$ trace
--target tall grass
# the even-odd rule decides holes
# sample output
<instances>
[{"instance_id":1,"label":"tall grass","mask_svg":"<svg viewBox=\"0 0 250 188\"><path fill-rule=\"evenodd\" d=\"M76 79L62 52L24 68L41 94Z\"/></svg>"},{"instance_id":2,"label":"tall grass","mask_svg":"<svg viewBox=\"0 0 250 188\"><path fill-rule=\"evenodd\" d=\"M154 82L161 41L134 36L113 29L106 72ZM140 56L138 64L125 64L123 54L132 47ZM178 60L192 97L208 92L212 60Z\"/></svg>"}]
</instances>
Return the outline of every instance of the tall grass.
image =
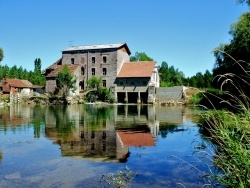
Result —
<instances>
[{"instance_id":1,"label":"tall grass","mask_svg":"<svg viewBox=\"0 0 250 188\"><path fill-rule=\"evenodd\" d=\"M240 187L244 188L246 187L250 187L250 105L248 96L243 93L246 91L246 86L250 88L249 83L237 75L229 73L227 74L218 76L217 79L219 80L224 79L221 85L221 90L226 84L230 84L229 88L234 89L229 91L224 91L227 96L227 100L220 98L220 104L227 104L230 110L220 110L216 109L208 111L202 115L203 125L203 130L207 132L208 138L215 144L216 148L216 153L214 157L214 165L218 167L223 173L214 177L222 184L228 187ZM234 61L244 70L242 62ZM244 76L250 77L248 72L244 71L246 75ZM242 84L244 84L244 91L241 84ZM210 101L212 106L213 101Z\"/></svg>"},{"instance_id":2,"label":"tall grass","mask_svg":"<svg viewBox=\"0 0 250 188\"><path fill-rule=\"evenodd\" d=\"M244 114L235 114L231 112L227 111L213 111L204 115L206 122L206 127L205 129L209 131L209 137L213 143L217 146L216 153L214 157L214 165L218 167L223 173L214 177L220 182L220 183L229 187L250 187L250 137L249 116L241 116Z\"/></svg>"}]
</instances>

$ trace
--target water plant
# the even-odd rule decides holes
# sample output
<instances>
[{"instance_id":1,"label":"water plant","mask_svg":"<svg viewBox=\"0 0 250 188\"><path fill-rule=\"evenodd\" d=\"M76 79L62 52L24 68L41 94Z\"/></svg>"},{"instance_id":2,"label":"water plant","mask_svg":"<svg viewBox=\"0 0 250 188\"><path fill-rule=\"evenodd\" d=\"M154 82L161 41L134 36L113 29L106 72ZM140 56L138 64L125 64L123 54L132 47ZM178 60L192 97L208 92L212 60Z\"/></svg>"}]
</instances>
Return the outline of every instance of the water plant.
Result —
<instances>
[{"instance_id":1,"label":"water plant","mask_svg":"<svg viewBox=\"0 0 250 188\"><path fill-rule=\"evenodd\" d=\"M109 173L105 175L102 175L102 180L101 178L102 183L103 181L106 182L109 186L117 188L125 188L130 187L131 182L133 178L137 176L137 173L133 173L127 166L124 169L124 171L119 170L116 174L112 173Z\"/></svg>"}]
</instances>

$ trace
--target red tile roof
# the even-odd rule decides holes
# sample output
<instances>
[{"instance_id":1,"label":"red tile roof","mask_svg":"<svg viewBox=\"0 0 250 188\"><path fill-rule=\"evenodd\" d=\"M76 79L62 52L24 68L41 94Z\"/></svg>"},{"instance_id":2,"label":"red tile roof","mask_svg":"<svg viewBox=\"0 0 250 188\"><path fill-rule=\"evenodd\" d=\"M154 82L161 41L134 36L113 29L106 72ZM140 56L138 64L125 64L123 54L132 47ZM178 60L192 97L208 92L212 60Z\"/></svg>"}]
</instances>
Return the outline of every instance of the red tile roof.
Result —
<instances>
[{"instance_id":1,"label":"red tile roof","mask_svg":"<svg viewBox=\"0 0 250 188\"><path fill-rule=\"evenodd\" d=\"M143 61L139 62L128 62L124 63L117 77L119 78L126 77L126 78L131 77L151 77L153 71L156 63L153 61Z\"/></svg>"},{"instance_id":2,"label":"red tile roof","mask_svg":"<svg viewBox=\"0 0 250 188\"><path fill-rule=\"evenodd\" d=\"M56 68L49 73L46 77L56 77L59 71L60 72L61 71L64 65L56 65ZM80 65L67 65L71 73L74 73L77 69L79 66Z\"/></svg>"},{"instance_id":3,"label":"red tile roof","mask_svg":"<svg viewBox=\"0 0 250 188\"><path fill-rule=\"evenodd\" d=\"M3 78L2 83L3 92L10 92L10 87L21 88L32 88L33 84L27 80L13 79L4 79Z\"/></svg>"},{"instance_id":4,"label":"red tile roof","mask_svg":"<svg viewBox=\"0 0 250 188\"><path fill-rule=\"evenodd\" d=\"M146 132L136 131L122 131L121 130L117 131L117 133L119 135L121 142L122 140L123 145L128 146L155 146L155 145L154 141L150 132L144 133Z\"/></svg>"}]
</instances>

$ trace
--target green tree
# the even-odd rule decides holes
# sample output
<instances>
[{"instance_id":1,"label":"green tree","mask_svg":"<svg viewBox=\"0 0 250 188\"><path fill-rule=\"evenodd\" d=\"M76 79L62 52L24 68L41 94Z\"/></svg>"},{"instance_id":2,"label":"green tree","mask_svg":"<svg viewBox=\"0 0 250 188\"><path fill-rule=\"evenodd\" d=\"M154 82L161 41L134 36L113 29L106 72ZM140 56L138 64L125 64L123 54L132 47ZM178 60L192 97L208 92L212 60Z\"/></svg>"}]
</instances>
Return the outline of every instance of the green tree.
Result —
<instances>
[{"instance_id":1,"label":"green tree","mask_svg":"<svg viewBox=\"0 0 250 188\"><path fill-rule=\"evenodd\" d=\"M56 81L57 87L62 94L63 98L66 98L68 96L70 89L73 89L74 87L74 85L76 81L77 80L73 79L75 77L71 74L70 70L67 65L64 65L61 71L59 71L57 76Z\"/></svg>"},{"instance_id":2,"label":"green tree","mask_svg":"<svg viewBox=\"0 0 250 188\"><path fill-rule=\"evenodd\" d=\"M9 67L7 65L1 66L0 64L0 79L6 78L8 74L9 70Z\"/></svg>"},{"instance_id":3,"label":"green tree","mask_svg":"<svg viewBox=\"0 0 250 188\"><path fill-rule=\"evenodd\" d=\"M17 78L18 80L19 76L18 78L19 73L18 75L18 69L16 65L14 65L9 71L7 77L10 78Z\"/></svg>"},{"instance_id":4,"label":"green tree","mask_svg":"<svg viewBox=\"0 0 250 188\"><path fill-rule=\"evenodd\" d=\"M246 85L241 80L236 78L239 77L244 78L245 81L249 83L250 81L249 76L245 78L246 72L250 72L250 65L249 67L250 57L250 19L250 12L246 13L242 14L237 22L231 25L230 34L232 35L232 39L229 44L222 44L217 48L215 50L214 54L216 58L216 62L213 71L213 75L217 77L227 74L227 75L232 74L236 76L230 78L233 78L235 83L239 83L242 90L249 93ZM216 81L214 84L215 87L219 87L229 78L223 77L225 78L221 77L221 79ZM227 90L233 91L228 84Z\"/></svg>"},{"instance_id":5,"label":"green tree","mask_svg":"<svg viewBox=\"0 0 250 188\"><path fill-rule=\"evenodd\" d=\"M130 57L130 61L132 62L139 61L152 61L154 60L147 55L145 54L147 53L141 52L136 52L135 55Z\"/></svg>"},{"instance_id":6,"label":"green tree","mask_svg":"<svg viewBox=\"0 0 250 188\"><path fill-rule=\"evenodd\" d=\"M185 76L182 71L178 71L180 70L174 68L174 66L170 66L169 68L168 64L164 61L163 61L159 69L160 79L160 86L163 87L167 87L174 86L183 85L183 81L185 80Z\"/></svg>"},{"instance_id":7,"label":"green tree","mask_svg":"<svg viewBox=\"0 0 250 188\"><path fill-rule=\"evenodd\" d=\"M0 63L2 61L4 57L4 53L2 48L0 48Z\"/></svg>"},{"instance_id":8,"label":"green tree","mask_svg":"<svg viewBox=\"0 0 250 188\"><path fill-rule=\"evenodd\" d=\"M99 78L94 76L92 77L88 80L87 81L88 86L90 89L94 89L98 90L100 87L102 82L102 78Z\"/></svg>"},{"instance_id":9,"label":"green tree","mask_svg":"<svg viewBox=\"0 0 250 188\"><path fill-rule=\"evenodd\" d=\"M41 59L40 58L36 58L34 62L34 68L35 66L34 71L35 72L41 73L41 64L42 66Z\"/></svg>"},{"instance_id":10,"label":"green tree","mask_svg":"<svg viewBox=\"0 0 250 188\"><path fill-rule=\"evenodd\" d=\"M206 88L211 88L212 87L213 75L209 72L211 71L206 70L203 76L204 78L204 83L203 87Z\"/></svg>"}]
</instances>

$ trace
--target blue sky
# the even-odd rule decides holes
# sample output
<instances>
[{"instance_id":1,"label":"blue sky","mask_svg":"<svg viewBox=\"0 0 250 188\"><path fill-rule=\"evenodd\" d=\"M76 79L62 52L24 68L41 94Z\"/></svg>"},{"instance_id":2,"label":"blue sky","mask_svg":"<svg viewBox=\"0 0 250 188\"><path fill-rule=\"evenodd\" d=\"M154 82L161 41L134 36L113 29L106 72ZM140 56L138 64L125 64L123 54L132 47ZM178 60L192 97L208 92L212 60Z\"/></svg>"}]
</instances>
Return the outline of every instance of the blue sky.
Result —
<instances>
[{"instance_id":1,"label":"blue sky","mask_svg":"<svg viewBox=\"0 0 250 188\"><path fill-rule=\"evenodd\" d=\"M207 69L211 71L215 62L212 50L222 43L228 43L231 37L228 33L232 23L236 22L241 14L249 10L248 5L238 5L235 0L135 0L128 0L124 1L118 0L93 0L89 1L85 0L0 0L0 46L4 51L5 57L1 63L3 65L7 64L10 68L14 65L21 66L29 70L34 70L34 58L41 58L42 62L42 70L61 57L61 51L70 46L113 43L121 43L126 42L132 53L133 56L135 52L144 52L155 60L160 66L163 60L178 69L184 73L186 77L194 76L198 71L204 73Z\"/></svg>"}]
</instances>

